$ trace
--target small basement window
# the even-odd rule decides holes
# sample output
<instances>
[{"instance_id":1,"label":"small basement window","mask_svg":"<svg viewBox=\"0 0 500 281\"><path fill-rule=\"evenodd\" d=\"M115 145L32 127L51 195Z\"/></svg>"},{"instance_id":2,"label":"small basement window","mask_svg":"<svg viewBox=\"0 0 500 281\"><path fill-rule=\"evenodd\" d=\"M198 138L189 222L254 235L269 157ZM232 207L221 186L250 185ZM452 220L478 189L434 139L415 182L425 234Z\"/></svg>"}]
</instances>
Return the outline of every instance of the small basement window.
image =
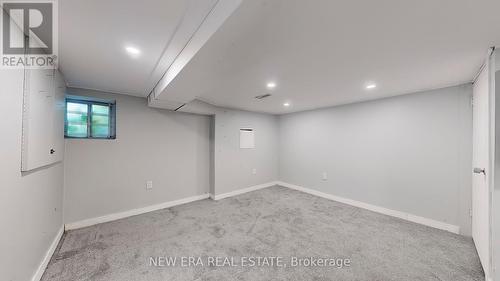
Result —
<instances>
[{"instance_id":1,"label":"small basement window","mask_svg":"<svg viewBox=\"0 0 500 281\"><path fill-rule=\"evenodd\" d=\"M115 139L116 137L115 129L116 115L116 101L107 101L81 97L67 97L66 100L65 123L65 138L77 138L100 139Z\"/></svg>"}]
</instances>

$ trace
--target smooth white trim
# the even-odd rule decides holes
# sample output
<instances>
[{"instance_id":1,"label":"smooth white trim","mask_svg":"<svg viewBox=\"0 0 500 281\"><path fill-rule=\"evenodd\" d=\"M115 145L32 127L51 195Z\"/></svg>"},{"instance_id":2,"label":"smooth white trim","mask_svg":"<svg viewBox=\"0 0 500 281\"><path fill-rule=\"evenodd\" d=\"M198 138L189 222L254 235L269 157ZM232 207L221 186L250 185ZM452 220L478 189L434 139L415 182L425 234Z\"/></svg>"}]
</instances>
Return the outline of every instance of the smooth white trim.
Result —
<instances>
[{"instance_id":1,"label":"smooth white trim","mask_svg":"<svg viewBox=\"0 0 500 281\"><path fill-rule=\"evenodd\" d=\"M49 262L53 255L63 235L65 230L64 225L62 225L51 244L44 257L34 275L31 280L34 281L39 281L43 275L47 266L48 266Z\"/></svg>"},{"instance_id":2,"label":"smooth white trim","mask_svg":"<svg viewBox=\"0 0 500 281\"><path fill-rule=\"evenodd\" d=\"M459 226L454 225L414 215L409 213L393 210L378 206L321 192L308 188L280 181L274 181L241 189L226 193L216 195L212 194L205 194L159 204L127 211L84 220L66 224L64 229L69 230L81 228L97 224L116 220L145 213L175 206L209 198L215 200L219 200L257 190L273 186L278 185L296 190L331 200L383 214L420 224L454 233L459 234L460 230Z\"/></svg>"},{"instance_id":3,"label":"smooth white trim","mask_svg":"<svg viewBox=\"0 0 500 281\"><path fill-rule=\"evenodd\" d=\"M215 195L211 195L211 198L215 200L220 200L225 198L234 196L253 191L273 186L278 185L278 181L272 181L274 182L270 182L253 186L241 189L226 193Z\"/></svg>"},{"instance_id":4,"label":"smooth white trim","mask_svg":"<svg viewBox=\"0 0 500 281\"><path fill-rule=\"evenodd\" d=\"M454 233L459 234L460 230L460 226L453 225L446 223L418 216L412 214L399 211L393 210L378 206L358 201L329 194L318 191L300 186L279 181L277 184L286 187L299 191L324 198L357 207L369 210L375 212L409 221L420 224Z\"/></svg>"},{"instance_id":5,"label":"smooth white trim","mask_svg":"<svg viewBox=\"0 0 500 281\"><path fill-rule=\"evenodd\" d=\"M209 198L209 194L204 194L167 202L140 208L130 210L122 212L110 214L102 216L79 221L66 224L66 230L71 230L90 226L98 224L112 221L124 218L142 214L154 211L171 207L188 203Z\"/></svg>"}]
</instances>

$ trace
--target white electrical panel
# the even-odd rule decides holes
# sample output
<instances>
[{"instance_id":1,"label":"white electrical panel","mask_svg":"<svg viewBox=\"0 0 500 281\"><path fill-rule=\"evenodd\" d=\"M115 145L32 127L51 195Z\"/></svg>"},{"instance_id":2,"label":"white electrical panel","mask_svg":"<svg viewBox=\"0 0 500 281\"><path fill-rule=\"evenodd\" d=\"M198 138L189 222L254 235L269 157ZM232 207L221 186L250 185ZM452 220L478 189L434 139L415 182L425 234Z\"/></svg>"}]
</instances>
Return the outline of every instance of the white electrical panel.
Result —
<instances>
[{"instance_id":1,"label":"white electrical panel","mask_svg":"<svg viewBox=\"0 0 500 281\"><path fill-rule=\"evenodd\" d=\"M250 128L243 128L241 129L240 130L240 148L244 149L248 149L255 148L255 137L254 130Z\"/></svg>"},{"instance_id":2,"label":"white electrical panel","mask_svg":"<svg viewBox=\"0 0 500 281\"><path fill-rule=\"evenodd\" d=\"M65 98L65 83L63 77L57 70L49 69L25 69L25 75L23 101L22 153L21 171L28 171L57 162L62 160L63 156L64 138L64 120Z\"/></svg>"}]
</instances>

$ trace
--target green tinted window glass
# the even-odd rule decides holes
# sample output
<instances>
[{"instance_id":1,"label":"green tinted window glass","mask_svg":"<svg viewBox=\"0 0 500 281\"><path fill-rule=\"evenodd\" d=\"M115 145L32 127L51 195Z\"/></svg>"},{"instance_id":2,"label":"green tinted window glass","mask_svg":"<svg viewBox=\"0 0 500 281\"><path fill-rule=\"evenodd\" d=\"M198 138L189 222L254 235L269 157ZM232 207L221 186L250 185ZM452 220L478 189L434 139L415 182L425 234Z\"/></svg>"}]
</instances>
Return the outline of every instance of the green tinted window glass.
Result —
<instances>
[{"instance_id":1,"label":"green tinted window glass","mask_svg":"<svg viewBox=\"0 0 500 281\"><path fill-rule=\"evenodd\" d=\"M110 133L110 129L109 106L107 106L92 104L92 116L91 133L92 137L109 137Z\"/></svg>"},{"instance_id":2,"label":"green tinted window glass","mask_svg":"<svg viewBox=\"0 0 500 281\"><path fill-rule=\"evenodd\" d=\"M82 97L82 100L74 99L67 99L66 106L66 121L65 136L75 138L115 138L114 124L115 120L114 102L106 103L99 101L92 101Z\"/></svg>"},{"instance_id":3,"label":"green tinted window glass","mask_svg":"<svg viewBox=\"0 0 500 281\"><path fill-rule=\"evenodd\" d=\"M66 135L72 137L87 137L88 133L87 132L87 124L83 125L72 124L68 124L67 127L67 131Z\"/></svg>"},{"instance_id":4,"label":"green tinted window glass","mask_svg":"<svg viewBox=\"0 0 500 281\"><path fill-rule=\"evenodd\" d=\"M74 113L68 112L67 115L67 119L68 123L78 123L85 124L87 123L87 119L88 117L86 113Z\"/></svg>"},{"instance_id":5,"label":"green tinted window glass","mask_svg":"<svg viewBox=\"0 0 500 281\"><path fill-rule=\"evenodd\" d=\"M72 137L87 137L87 133L88 133L87 129L88 115L88 104L82 104L78 103L68 102L67 104L66 117L67 126L66 131L66 135Z\"/></svg>"},{"instance_id":6,"label":"green tinted window glass","mask_svg":"<svg viewBox=\"0 0 500 281\"><path fill-rule=\"evenodd\" d=\"M72 112L79 113L77 112L86 113L88 112L88 105L86 104L76 103L72 102L68 102L67 105L67 110L68 112Z\"/></svg>"},{"instance_id":7,"label":"green tinted window glass","mask_svg":"<svg viewBox=\"0 0 500 281\"><path fill-rule=\"evenodd\" d=\"M92 107L92 113L94 114L98 114L109 115L109 106L99 105L93 104Z\"/></svg>"},{"instance_id":8,"label":"green tinted window glass","mask_svg":"<svg viewBox=\"0 0 500 281\"><path fill-rule=\"evenodd\" d=\"M93 114L92 117L92 125L95 126L101 126L106 125L104 126L109 126L109 116L102 116Z\"/></svg>"},{"instance_id":9,"label":"green tinted window glass","mask_svg":"<svg viewBox=\"0 0 500 281\"><path fill-rule=\"evenodd\" d=\"M95 137L103 137L101 138L109 137L109 126L93 126L91 127L92 131L92 136Z\"/></svg>"}]
</instances>

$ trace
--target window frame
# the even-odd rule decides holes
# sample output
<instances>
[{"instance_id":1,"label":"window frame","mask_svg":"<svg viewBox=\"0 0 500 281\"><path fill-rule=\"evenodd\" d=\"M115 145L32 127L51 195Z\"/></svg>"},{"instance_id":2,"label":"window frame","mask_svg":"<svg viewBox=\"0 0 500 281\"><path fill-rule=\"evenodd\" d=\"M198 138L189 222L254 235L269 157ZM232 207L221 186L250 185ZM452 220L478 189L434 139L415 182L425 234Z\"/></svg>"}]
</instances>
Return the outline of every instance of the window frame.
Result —
<instances>
[{"instance_id":1,"label":"window frame","mask_svg":"<svg viewBox=\"0 0 500 281\"><path fill-rule=\"evenodd\" d=\"M65 99L65 110L64 139L91 139L112 140L116 139L116 101L107 101L96 99L89 98L85 97L75 97L67 96ZM74 103L83 104L87 105L87 136L83 137L71 136L67 135L68 120L67 103ZM96 105L105 106L109 108L109 136L105 137L98 137L92 136L92 105Z\"/></svg>"}]
</instances>

